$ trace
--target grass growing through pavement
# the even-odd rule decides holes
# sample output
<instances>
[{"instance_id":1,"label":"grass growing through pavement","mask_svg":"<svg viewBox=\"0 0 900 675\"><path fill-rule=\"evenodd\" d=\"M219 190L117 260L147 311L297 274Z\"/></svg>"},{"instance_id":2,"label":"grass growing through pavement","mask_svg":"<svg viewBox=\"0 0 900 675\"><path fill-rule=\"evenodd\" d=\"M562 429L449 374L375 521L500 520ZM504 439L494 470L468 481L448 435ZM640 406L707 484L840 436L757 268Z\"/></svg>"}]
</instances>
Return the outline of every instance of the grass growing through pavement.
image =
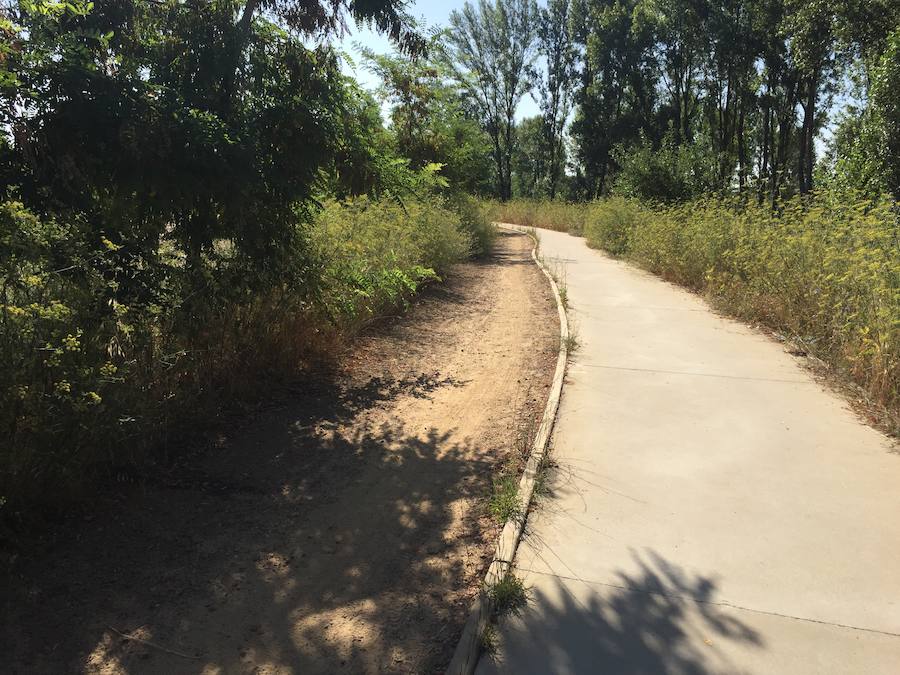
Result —
<instances>
[{"instance_id":1,"label":"grass growing through pavement","mask_svg":"<svg viewBox=\"0 0 900 675\"><path fill-rule=\"evenodd\" d=\"M549 447L541 459L536 472L533 493L533 502L540 498L551 496L553 492L552 485L552 478L551 473L555 465L549 454Z\"/></svg>"},{"instance_id":2,"label":"grass growing through pavement","mask_svg":"<svg viewBox=\"0 0 900 675\"><path fill-rule=\"evenodd\" d=\"M488 622L485 626L480 639L480 646L482 651L492 657L496 656L498 649L498 637L496 625L492 622Z\"/></svg>"},{"instance_id":3,"label":"grass growing through pavement","mask_svg":"<svg viewBox=\"0 0 900 675\"><path fill-rule=\"evenodd\" d=\"M508 570L503 578L491 586L487 587L485 591L492 604L492 615L490 621L486 624L480 637L480 646L483 652L493 658L497 655L499 638L497 628L498 619L510 615L519 615L527 605L529 596L529 590L521 579L515 575L512 570Z\"/></svg>"}]
</instances>

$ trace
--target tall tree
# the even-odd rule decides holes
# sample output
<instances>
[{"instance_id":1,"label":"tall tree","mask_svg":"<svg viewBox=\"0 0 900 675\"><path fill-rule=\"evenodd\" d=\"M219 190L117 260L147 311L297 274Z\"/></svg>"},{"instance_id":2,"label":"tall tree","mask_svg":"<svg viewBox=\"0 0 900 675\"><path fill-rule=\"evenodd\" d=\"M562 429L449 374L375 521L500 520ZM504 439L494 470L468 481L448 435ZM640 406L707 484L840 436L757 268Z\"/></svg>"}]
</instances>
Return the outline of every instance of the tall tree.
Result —
<instances>
[{"instance_id":1,"label":"tall tree","mask_svg":"<svg viewBox=\"0 0 900 675\"><path fill-rule=\"evenodd\" d=\"M529 71L536 57L536 41L538 9L534 0L480 0L477 7L467 2L462 11L452 11L443 54L457 83L472 99L492 144L492 151L497 177L497 194L503 201L512 197L512 160L515 132L515 115L519 102L531 86Z\"/></svg>"},{"instance_id":2,"label":"tall tree","mask_svg":"<svg viewBox=\"0 0 900 675\"><path fill-rule=\"evenodd\" d=\"M815 159L814 141L822 121L820 108L822 97L828 95L829 76L835 62L835 19L831 4L823 0L808 1L789 0L783 28L796 64L798 81L798 101L803 113L800 126L797 131L797 179L799 192L803 194L810 192L813 187L813 170Z\"/></svg>"},{"instance_id":3,"label":"tall tree","mask_svg":"<svg viewBox=\"0 0 900 675\"><path fill-rule=\"evenodd\" d=\"M661 142L665 129L658 124L658 94L660 90L659 75L653 52L654 35L648 22L635 22L637 0L577 0L572 7L573 38L583 51L581 82L576 94L577 112L572 126L589 198L606 193L610 186L610 175L617 169L613 150L617 145L642 143L642 135L655 144Z\"/></svg>"},{"instance_id":4,"label":"tall tree","mask_svg":"<svg viewBox=\"0 0 900 675\"><path fill-rule=\"evenodd\" d=\"M672 128L676 144L688 144L693 142L695 118L700 97L699 78L701 74L705 45L702 14L706 13L705 3L691 0L642 0L635 6L635 33L646 31L653 36L653 59L668 97L666 103L672 117Z\"/></svg>"},{"instance_id":5,"label":"tall tree","mask_svg":"<svg viewBox=\"0 0 900 675\"><path fill-rule=\"evenodd\" d=\"M547 194L552 200L556 197L557 189L565 168L565 129L571 110L572 97L577 70L577 55L570 32L570 16L571 0L549 0L547 8L541 10L538 31L539 50L546 63L544 73L536 75L535 79L538 102L542 111L544 143L548 153L547 164Z\"/></svg>"},{"instance_id":6,"label":"tall tree","mask_svg":"<svg viewBox=\"0 0 900 675\"><path fill-rule=\"evenodd\" d=\"M517 125L516 136L516 145L513 156L514 191L516 196L530 198L545 198L549 196L549 167L550 153L547 145L546 122L542 115L522 119Z\"/></svg>"},{"instance_id":7,"label":"tall tree","mask_svg":"<svg viewBox=\"0 0 900 675\"><path fill-rule=\"evenodd\" d=\"M363 56L368 66L381 80L380 94L390 107L391 130L397 156L409 159L411 168L420 169L432 163L442 164L441 175L448 180L451 187L470 193L489 194L491 189L492 165L489 140L472 111L468 110L457 89L449 84L442 64L422 55L414 58L398 53L389 55L377 54L368 49L363 49Z\"/></svg>"},{"instance_id":8,"label":"tall tree","mask_svg":"<svg viewBox=\"0 0 900 675\"><path fill-rule=\"evenodd\" d=\"M744 189L750 170L749 164L750 156L748 133L755 121L757 80L756 59L758 48L752 26L751 0L714 0L709 3L705 47L708 56L704 67L703 96L704 123L708 132L710 146L717 159L718 171L717 181L721 189L729 188L735 177L739 191Z\"/></svg>"},{"instance_id":9,"label":"tall tree","mask_svg":"<svg viewBox=\"0 0 900 675\"><path fill-rule=\"evenodd\" d=\"M15 184L22 199L38 209L82 215L113 240L155 254L161 233L171 233L188 256L189 268L197 267L216 239L232 239L240 251L275 262L277 250L293 243L297 209L311 203L325 169L336 167L358 137L348 131L348 120L356 119L361 102L342 77L336 55L325 45L311 50L298 36L324 38L337 32L345 18L373 22L413 51L422 43L406 20L403 0L382 0L360 3L343 0L222 0L215 2L116 0L103 3L2 0L0 30L15 35L12 48L0 48L0 134L8 137L0 147L0 168L6 184Z\"/></svg>"}]
</instances>

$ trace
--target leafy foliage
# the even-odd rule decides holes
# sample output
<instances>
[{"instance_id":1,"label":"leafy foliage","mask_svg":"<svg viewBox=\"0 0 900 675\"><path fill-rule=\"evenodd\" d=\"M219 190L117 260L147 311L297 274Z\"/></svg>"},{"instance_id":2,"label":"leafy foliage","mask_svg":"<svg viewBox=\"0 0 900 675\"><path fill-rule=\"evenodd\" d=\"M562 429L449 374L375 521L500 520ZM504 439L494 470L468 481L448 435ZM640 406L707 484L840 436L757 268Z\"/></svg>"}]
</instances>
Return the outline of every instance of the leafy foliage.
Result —
<instances>
[{"instance_id":1,"label":"leafy foliage","mask_svg":"<svg viewBox=\"0 0 900 675\"><path fill-rule=\"evenodd\" d=\"M450 24L444 49L444 58L458 85L473 102L484 129L490 138L497 182L497 196L504 201L512 196L512 157L515 138L515 114L518 104L531 85L529 75L536 56L536 38L538 11L535 0L479 0L478 8L467 2L462 11L453 11L450 16Z\"/></svg>"},{"instance_id":2,"label":"leafy foliage","mask_svg":"<svg viewBox=\"0 0 900 675\"><path fill-rule=\"evenodd\" d=\"M438 61L421 57L412 59L399 55L379 55L365 48L362 53L370 68L382 80L381 95L391 106L391 137L396 155L410 159L411 168L420 169L430 164L440 164L442 175L453 190L473 194L486 194L492 190L492 163L489 139L457 90L446 82L447 74L445 66Z\"/></svg>"},{"instance_id":3,"label":"leafy foliage","mask_svg":"<svg viewBox=\"0 0 900 675\"><path fill-rule=\"evenodd\" d=\"M552 201L529 199L514 199L507 202L490 201L485 204L491 219L496 222L516 224L531 228L536 227L560 231L565 231L579 236L583 230L584 221L587 210L583 204L576 204L559 201Z\"/></svg>"},{"instance_id":4,"label":"leafy foliage","mask_svg":"<svg viewBox=\"0 0 900 675\"><path fill-rule=\"evenodd\" d=\"M245 290L240 278L254 273L255 265L223 240L216 261L207 261L204 286L198 287L182 253L169 241L160 247L157 260L136 262L124 247L98 237L82 222L68 224L38 218L19 203L7 202L0 209L0 347L4 356L0 424L9 432L0 452L0 492L15 509L51 484L53 501L75 493L98 473L138 462L172 431L193 426L198 412L211 413L231 397L258 396L251 383L297 377L310 358L319 358L382 311L402 305L421 284L437 278L470 252L473 243L461 217L448 208L415 202L405 205L362 197L342 203L329 202L309 227L294 222L296 248L291 255L297 269L264 289ZM120 297L118 277L146 266L144 282L151 294L142 301Z\"/></svg>"},{"instance_id":5,"label":"leafy foliage","mask_svg":"<svg viewBox=\"0 0 900 675\"><path fill-rule=\"evenodd\" d=\"M684 200L701 195L712 190L716 184L716 158L710 153L705 153L699 145L678 145L671 133L666 135L660 147L656 149L645 139L638 146L627 148L620 146L614 149L613 156L619 166L619 171L615 179L613 191L619 195L665 202Z\"/></svg>"},{"instance_id":6,"label":"leafy foliage","mask_svg":"<svg viewBox=\"0 0 900 675\"><path fill-rule=\"evenodd\" d=\"M868 391L872 398L893 409L900 405L900 255L898 216L892 199L873 201L848 192L825 191L816 193L810 204L799 198L786 201L778 213L756 203L705 198L667 206L649 206L633 200L615 199L602 201L589 208L585 228L588 243L633 260L657 274L706 293L717 304L737 316L765 324L801 342L805 349L845 372Z\"/></svg>"},{"instance_id":7,"label":"leafy foliage","mask_svg":"<svg viewBox=\"0 0 900 675\"><path fill-rule=\"evenodd\" d=\"M849 79L848 73L861 72L859 98L871 104L850 113L835 169L842 181L856 186L886 179L886 157L898 154L882 143L895 110L881 91L898 70L891 44L900 17L896 3L844 3L743 0L725 3L678 0L630 0L612 3L604 0L579 0L573 4L573 38L584 56L576 95L578 107L572 129L577 148L580 196L589 198L614 192L618 186L631 186L630 194L652 194L652 189L634 189L634 176L616 181L619 172L662 172L662 179L670 178L680 155L706 158L702 182L715 191L755 192L757 199L775 206L782 197L812 192L816 175L816 138L825 127L835 99ZM693 194L697 191L672 190L670 186L656 192ZM856 144L853 129L864 132L863 145ZM877 167L868 157L874 152L885 160Z\"/></svg>"},{"instance_id":8,"label":"leafy foliage","mask_svg":"<svg viewBox=\"0 0 900 675\"><path fill-rule=\"evenodd\" d=\"M98 477L156 458L168 439L190 433L225 406L259 397L262 383L297 377L304 365L325 355L377 313L402 304L422 284L440 277L455 261L490 247L492 231L479 207L451 188L439 158L402 156L407 149L382 122L378 102L341 74L338 58L327 42L349 16L391 34L401 54L418 54L425 47L398 0L359 3L340 0L219 0L199 3L123 0L105 3L18 0L4 3L0 12L0 346L5 361L0 373L0 421L5 431L0 449L0 519L23 513L30 503L65 502ZM472 124L439 145L448 149L461 137L484 141ZM454 146L445 161L463 169L464 151ZM458 111L438 95L441 106Z\"/></svg>"},{"instance_id":9,"label":"leafy foliage","mask_svg":"<svg viewBox=\"0 0 900 675\"><path fill-rule=\"evenodd\" d=\"M576 80L577 54L572 40L570 21L571 0L549 0L547 7L541 9L537 29L539 52L546 62L543 74L532 75L541 112L543 145L547 152L546 167L543 172L545 176L547 197L554 200L563 177L566 163L565 142L565 129L571 109L573 88Z\"/></svg>"}]
</instances>

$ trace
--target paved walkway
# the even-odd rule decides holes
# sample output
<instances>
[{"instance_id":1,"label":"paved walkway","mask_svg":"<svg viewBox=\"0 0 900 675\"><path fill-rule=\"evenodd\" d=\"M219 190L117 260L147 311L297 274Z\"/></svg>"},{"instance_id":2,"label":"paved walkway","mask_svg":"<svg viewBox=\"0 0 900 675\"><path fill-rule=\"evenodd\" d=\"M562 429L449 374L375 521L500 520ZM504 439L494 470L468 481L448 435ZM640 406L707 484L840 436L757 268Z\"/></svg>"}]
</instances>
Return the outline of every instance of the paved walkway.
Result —
<instances>
[{"instance_id":1,"label":"paved walkway","mask_svg":"<svg viewBox=\"0 0 900 675\"><path fill-rule=\"evenodd\" d=\"M554 493L530 519L517 559L518 568L533 592L524 614L503 621L496 659L482 658L477 673L723 673L900 674L900 458L883 435L860 423L840 398L818 386L781 346L744 326L715 315L699 298L588 248L581 238L541 231L543 257L565 262L569 300L581 347L570 366L554 439L554 456L560 465Z\"/></svg>"}]
</instances>

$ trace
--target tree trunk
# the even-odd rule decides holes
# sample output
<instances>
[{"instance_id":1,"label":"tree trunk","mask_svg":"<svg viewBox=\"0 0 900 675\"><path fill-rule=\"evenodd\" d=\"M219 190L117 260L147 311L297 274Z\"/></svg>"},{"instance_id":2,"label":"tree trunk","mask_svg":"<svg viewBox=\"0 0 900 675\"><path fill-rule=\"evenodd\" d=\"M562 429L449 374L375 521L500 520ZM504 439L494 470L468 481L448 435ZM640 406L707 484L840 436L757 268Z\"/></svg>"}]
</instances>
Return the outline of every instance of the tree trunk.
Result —
<instances>
[{"instance_id":1,"label":"tree trunk","mask_svg":"<svg viewBox=\"0 0 900 675\"><path fill-rule=\"evenodd\" d=\"M800 187L800 192L805 195L813 190L813 171L815 155L814 141L816 108L818 93L818 72L809 79L804 108L803 132L804 140L800 155L800 161L803 166L801 173L805 180Z\"/></svg>"},{"instance_id":2,"label":"tree trunk","mask_svg":"<svg viewBox=\"0 0 900 675\"><path fill-rule=\"evenodd\" d=\"M241 59L250 37L253 17L259 7L261 0L248 0L232 35L230 50L229 61L226 65L222 87L222 113L226 115L230 113L237 80L237 74L240 67Z\"/></svg>"},{"instance_id":3,"label":"tree trunk","mask_svg":"<svg viewBox=\"0 0 900 675\"><path fill-rule=\"evenodd\" d=\"M744 138L745 120L745 97L742 90L740 94L737 133L738 178L739 186L739 192L743 193L745 187L746 173L746 158Z\"/></svg>"}]
</instances>

